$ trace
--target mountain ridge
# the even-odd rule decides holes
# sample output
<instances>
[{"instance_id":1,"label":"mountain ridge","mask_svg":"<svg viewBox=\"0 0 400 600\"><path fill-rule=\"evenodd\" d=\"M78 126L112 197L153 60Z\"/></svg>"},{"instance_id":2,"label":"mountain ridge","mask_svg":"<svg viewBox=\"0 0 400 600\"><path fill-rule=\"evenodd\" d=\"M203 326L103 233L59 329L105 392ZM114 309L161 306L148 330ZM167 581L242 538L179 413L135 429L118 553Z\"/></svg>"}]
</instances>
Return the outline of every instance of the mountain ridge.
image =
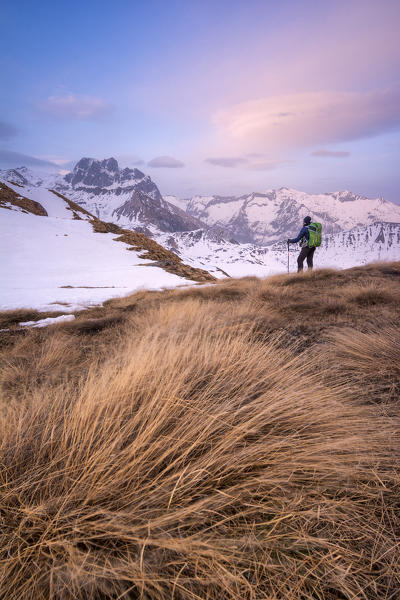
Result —
<instances>
[{"instance_id":1,"label":"mountain ridge","mask_svg":"<svg viewBox=\"0 0 400 600\"><path fill-rule=\"evenodd\" d=\"M288 188L281 188L261 193L255 192L238 196L193 196L187 203L187 212L211 226L219 226L228 229L239 242L266 245L290 237L299 229L304 217L308 214L314 219L321 222L325 233L333 233L372 223L380 220L385 221L400 222L400 206L381 198L371 199L353 193L348 190L333 193L311 194Z\"/></svg>"}]
</instances>

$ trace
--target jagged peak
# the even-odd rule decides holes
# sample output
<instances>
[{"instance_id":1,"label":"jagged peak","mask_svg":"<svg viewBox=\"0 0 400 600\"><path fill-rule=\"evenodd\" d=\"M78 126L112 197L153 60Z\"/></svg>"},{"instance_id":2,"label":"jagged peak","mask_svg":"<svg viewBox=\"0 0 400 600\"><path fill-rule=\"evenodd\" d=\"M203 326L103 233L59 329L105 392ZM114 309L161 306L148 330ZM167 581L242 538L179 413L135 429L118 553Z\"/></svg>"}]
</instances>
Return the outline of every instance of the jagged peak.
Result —
<instances>
[{"instance_id":1,"label":"jagged peak","mask_svg":"<svg viewBox=\"0 0 400 600\"><path fill-rule=\"evenodd\" d=\"M82 157L76 164L72 172L77 172L81 170L88 170L94 166L92 165L97 165L101 168L105 168L113 172L119 171L119 167L118 162L115 158L112 157L104 159L97 159L90 157Z\"/></svg>"},{"instance_id":2,"label":"jagged peak","mask_svg":"<svg viewBox=\"0 0 400 600\"><path fill-rule=\"evenodd\" d=\"M120 184L126 184L131 181L136 183L142 180L151 181L149 177L136 168L132 169L128 167L120 168L117 160L113 157L102 159L97 159L89 157L82 157L77 163L72 171L65 176L63 179L74 187L78 186L106 188Z\"/></svg>"}]
</instances>

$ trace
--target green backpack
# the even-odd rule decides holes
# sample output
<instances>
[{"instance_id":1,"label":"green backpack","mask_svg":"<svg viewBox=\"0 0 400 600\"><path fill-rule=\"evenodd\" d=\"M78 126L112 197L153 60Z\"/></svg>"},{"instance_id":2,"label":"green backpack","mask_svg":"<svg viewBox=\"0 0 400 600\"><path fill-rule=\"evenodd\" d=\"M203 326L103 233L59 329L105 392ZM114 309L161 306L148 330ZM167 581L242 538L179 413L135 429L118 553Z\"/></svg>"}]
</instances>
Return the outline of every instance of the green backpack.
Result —
<instances>
[{"instance_id":1,"label":"green backpack","mask_svg":"<svg viewBox=\"0 0 400 600\"><path fill-rule=\"evenodd\" d=\"M309 235L308 246L311 247L317 247L321 245L321 243L322 225L320 223L316 222L312 222L308 225Z\"/></svg>"}]
</instances>

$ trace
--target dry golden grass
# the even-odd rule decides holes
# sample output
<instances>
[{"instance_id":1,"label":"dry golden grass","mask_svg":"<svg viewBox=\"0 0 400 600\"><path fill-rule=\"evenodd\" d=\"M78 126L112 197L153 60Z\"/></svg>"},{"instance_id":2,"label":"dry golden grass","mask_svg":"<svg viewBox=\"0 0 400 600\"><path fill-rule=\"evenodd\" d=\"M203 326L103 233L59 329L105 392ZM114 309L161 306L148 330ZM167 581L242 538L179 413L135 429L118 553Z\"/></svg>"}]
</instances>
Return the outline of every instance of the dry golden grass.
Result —
<instances>
[{"instance_id":1,"label":"dry golden grass","mask_svg":"<svg viewBox=\"0 0 400 600\"><path fill-rule=\"evenodd\" d=\"M350 328L342 329L333 332L330 337L330 351L336 364L340 365L339 373L335 374L343 379L351 380L358 388L364 397L368 393L370 402L395 401L400 400L400 328L398 323L387 322L385 326L370 328L366 332L356 331Z\"/></svg>"},{"instance_id":2,"label":"dry golden grass","mask_svg":"<svg viewBox=\"0 0 400 600\"><path fill-rule=\"evenodd\" d=\"M41 330L1 333L2 351L0 434L0 597L8 600L43 599L244 600L395 600L400 590L399 533L399 391L400 337L399 316L400 262L338 272L323 270L310 274L224 281L210 286L163 292L141 292L127 298L116 299L77 315L76 321Z\"/></svg>"}]
</instances>

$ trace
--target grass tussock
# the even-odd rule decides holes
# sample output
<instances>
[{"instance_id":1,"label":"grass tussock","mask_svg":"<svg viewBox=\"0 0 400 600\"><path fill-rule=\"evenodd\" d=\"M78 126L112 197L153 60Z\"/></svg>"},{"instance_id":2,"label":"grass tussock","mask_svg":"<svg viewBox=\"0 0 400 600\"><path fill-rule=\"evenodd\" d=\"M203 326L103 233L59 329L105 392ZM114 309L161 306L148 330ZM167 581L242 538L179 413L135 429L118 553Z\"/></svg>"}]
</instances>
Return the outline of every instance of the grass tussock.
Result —
<instances>
[{"instance_id":1,"label":"grass tussock","mask_svg":"<svg viewBox=\"0 0 400 600\"><path fill-rule=\"evenodd\" d=\"M162 292L139 292L76 315L76 321L38 330L3 334L0 428L0 597L9 600L41 599L246 600L377 600L397 598L400 587L399 538L399 424L400 338L398 294L400 263L344 271L223 281L211 286ZM358 301L375 292L374 301Z\"/></svg>"},{"instance_id":2,"label":"grass tussock","mask_svg":"<svg viewBox=\"0 0 400 600\"><path fill-rule=\"evenodd\" d=\"M350 380L360 389L364 388L363 395L369 392L371 402L393 401L397 403L400 397L400 329L397 324L390 322L380 328L376 327L364 332L353 330L349 328L333 331L330 337L330 350L334 360L341 365L340 376L342 380Z\"/></svg>"}]
</instances>

